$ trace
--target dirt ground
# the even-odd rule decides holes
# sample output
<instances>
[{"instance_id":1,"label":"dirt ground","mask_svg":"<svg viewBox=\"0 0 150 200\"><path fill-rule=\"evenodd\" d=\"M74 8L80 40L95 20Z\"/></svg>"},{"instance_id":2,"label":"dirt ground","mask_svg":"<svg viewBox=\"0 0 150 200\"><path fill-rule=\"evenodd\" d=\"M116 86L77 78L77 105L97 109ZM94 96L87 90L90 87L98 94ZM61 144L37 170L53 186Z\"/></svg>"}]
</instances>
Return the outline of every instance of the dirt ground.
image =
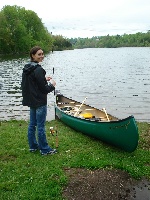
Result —
<instances>
[{"instance_id":1,"label":"dirt ground","mask_svg":"<svg viewBox=\"0 0 150 200\"><path fill-rule=\"evenodd\" d=\"M63 197L64 197L69 200L150 200L150 181L146 180L147 179L136 180L130 177L128 173L120 170L108 170L104 169L94 170L68 168L69 169L65 169L66 175L67 175L69 179L69 183L63 191Z\"/></svg>"}]
</instances>

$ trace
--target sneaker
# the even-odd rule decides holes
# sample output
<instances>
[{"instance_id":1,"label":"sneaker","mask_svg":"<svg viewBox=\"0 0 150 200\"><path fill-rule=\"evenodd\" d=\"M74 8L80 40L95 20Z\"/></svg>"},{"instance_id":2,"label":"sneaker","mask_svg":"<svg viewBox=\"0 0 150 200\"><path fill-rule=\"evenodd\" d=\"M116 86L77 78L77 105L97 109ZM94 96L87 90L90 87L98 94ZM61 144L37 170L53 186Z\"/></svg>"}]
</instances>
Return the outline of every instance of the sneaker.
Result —
<instances>
[{"instance_id":1,"label":"sneaker","mask_svg":"<svg viewBox=\"0 0 150 200\"><path fill-rule=\"evenodd\" d=\"M33 153L37 151L39 149L29 149L30 152Z\"/></svg>"},{"instance_id":2,"label":"sneaker","mask_svg":"<svg viewBox=\"0 0 150 200\"><path fill-rule=\"evenodd\" d=\"M53 150L48 151L50 152L44 153L41 152L41 155L49 155L50 154L51 155L57 153L57 150L55 149L51 149Z\"/></svg>"}]
</instances>

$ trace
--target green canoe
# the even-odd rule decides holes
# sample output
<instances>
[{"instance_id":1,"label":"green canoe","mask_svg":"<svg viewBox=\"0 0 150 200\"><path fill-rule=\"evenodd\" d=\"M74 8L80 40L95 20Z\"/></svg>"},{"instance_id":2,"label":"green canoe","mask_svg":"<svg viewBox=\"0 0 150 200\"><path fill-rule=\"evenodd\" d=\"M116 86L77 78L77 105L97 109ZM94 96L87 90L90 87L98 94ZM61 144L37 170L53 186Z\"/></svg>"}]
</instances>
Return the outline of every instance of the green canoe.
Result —
<instances>
[{"instance_id":1,"label":"green canoe","mask_svg":"<svg viewBox=\"0 0 150 200\"><path fill-rule=\"evenodd\" d=\"M81 132L86 135L91 136L109 144L113 145L122 149L128 152L132 152L137 148L139 136L138 133L138 129L134 116L130 116L124 119L119 119L107 113L105 109L100 110L94 107L85 104L85 100L81 103L74 100L66 97L59 93L56 96L55 113L55 117L60 120L67 125L77 131Z\"/></svg>"}]
</instances>

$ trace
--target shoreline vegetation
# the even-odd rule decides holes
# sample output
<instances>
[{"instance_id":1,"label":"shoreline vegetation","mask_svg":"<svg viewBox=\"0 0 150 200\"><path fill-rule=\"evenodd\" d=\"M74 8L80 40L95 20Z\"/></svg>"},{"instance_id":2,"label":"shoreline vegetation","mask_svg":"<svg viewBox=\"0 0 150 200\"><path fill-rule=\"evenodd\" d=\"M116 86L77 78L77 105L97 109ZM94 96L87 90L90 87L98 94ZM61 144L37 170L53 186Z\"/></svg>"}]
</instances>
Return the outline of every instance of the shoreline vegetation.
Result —
<instances>
[{"instance_id":1,"label":"shoreline vegetation","mask_svg":"<svg viewBox=\"0 0 150 200\"><path fill-rule=\"evenodd\" d=\"M122 184L122 189L114 190L114 195L118 190L120 196L124 192L130 194L127 187L127 181L132 186L136 181L146 179L147 188L147 192L149 192L150 182L150 161L149 157L150 147L150 123L144 122L137 122L139 133L139 143L137 148L134 152L130 153L125 152L119 149L75 131L68 127L58 120L53 120L46 123L46 132L49 145L55 148L56 146L56 136L50 133L50 127L57 127L58 137L58 154L47 156L41 156L39 152L34 153L30 153L28 149L27 132L28 121L23 121L12 120L8 121L0 121L0 155L1 161L0 174L0 198L3 199L19 200L24 199L31 199L61 200L66 198L71 199L70 192L81 191L82 197L88 194L85 190L85 182L89 184L93 184L92 181L95 173L95 184L90 187L89 193L96 183L97 178L98 176L100 181L103 177L103 183L99 184L105 192L104 183L107 180L111 184L110 187L113 191L114 184L115 182ZM113 195L108 192L107 198L103 199L113 199ZM78 187L79 190L75 190L75 186ZM80 199L78 196L74 199ZM97 175L98 171L101 176ZM89 180L90 174L92 178ZM96 191L95 195L99 195ZM71 195L78 195L74 193Z\"/></svg>"},{"instance_id":2,"label":"shoreline vegetation","mask_svg":"<svg viewBox=\"0 0 150 200\"><path fill-rule=\"evenodd\" d=\"M47 53L51 51L59 51L67 49L72 49L72 45L68 40L60 35L53 35L51 31L50 33L44 25L42 21L34 11L30 10L26 10L25 8L14 5L15 6L6 5L8 6L4 6L0 12L0 25L1 23L0 30L0 55L27 55L30 50L33 46L41 46L45 53Z\"/></svg>"},{"instance_id":3,"label":"shoreline vegetation","mask_svg":"<svg viewBox=\"0 0 150 200\"><path fill-rule=\"evenodd\" d=\"M87 48L108 48L131 47L150 47L150 30L145 33L140 32L133 34L128 34L124 33L123 35L114 35L98 36L94 36L90 38L86 37L87 38L67 38L60 35L54 35L50 32L48 30L45 26L42 21L34 11L30 10L27 10L24 8L16 5L12 6L8 5L3 7L0 11L0 55L19 55L23 56L27 55L30 49L34 46L41 46L43 50L47 53L55 51L69 50Z\"/></svg>"}]
</instances>

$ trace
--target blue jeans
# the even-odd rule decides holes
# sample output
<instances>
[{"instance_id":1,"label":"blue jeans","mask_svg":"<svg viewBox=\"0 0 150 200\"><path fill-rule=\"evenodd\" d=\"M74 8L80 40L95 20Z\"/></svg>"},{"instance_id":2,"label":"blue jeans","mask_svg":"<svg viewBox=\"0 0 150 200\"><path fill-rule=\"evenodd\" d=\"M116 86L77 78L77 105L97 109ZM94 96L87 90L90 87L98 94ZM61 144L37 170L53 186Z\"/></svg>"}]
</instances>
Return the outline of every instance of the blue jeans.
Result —
<instances>
[{"instance_id":1,"label":"blue jeans","mask_svg":"<svg viewBox=\"0 0 150 200\"><path fill-rule=\"evenodd\" d=\"M41 153L46 153L53 149L49 147L46 137L45 129L45 125L47 112L47 105L36 108L30 108L30 122L28 128L28 136L29 148L32 150L36 149L40 149ZM38 141L37 143L36 134L36 129L37 128L38 137Z\"/></svg>"}]
</instances>

